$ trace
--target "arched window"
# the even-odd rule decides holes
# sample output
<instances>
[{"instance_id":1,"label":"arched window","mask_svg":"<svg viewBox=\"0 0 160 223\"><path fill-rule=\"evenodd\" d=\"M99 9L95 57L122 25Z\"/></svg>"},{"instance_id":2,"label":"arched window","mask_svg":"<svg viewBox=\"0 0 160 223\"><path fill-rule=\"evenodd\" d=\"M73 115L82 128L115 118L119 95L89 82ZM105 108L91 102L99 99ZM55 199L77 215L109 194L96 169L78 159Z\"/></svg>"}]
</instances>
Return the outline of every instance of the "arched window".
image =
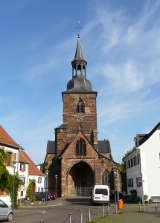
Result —
<instances>
[{"instance_id":1,"label":"arched window","mask_svg":"<svg viewBox=\"0 0 160 223\"><path fill-rule=\"evenodd\" d=\"M86 143L85 142L81 137L80 140L77 141L76 146L76 155L79 156L85 156L86 154Z\"/></svg>"},{"instance_id":2,"label":"arched window","mask_svg":"<svg viewBox=\"0 0 160 223\"><path fill-rule=\"evenodd\" d=\"M102 177L102 184L105 185L109 185L109 174L107 170L105 170Z\"/></svg>"},{"instance_id":3,"label":"arched window","mask_svg":"<svg viewBox=\"0 0 160 223\"><path fill-rule=\"evenodd\" d=\"M77 104L76 112L79 113L85 113L85 105L82 99L81 98L80 96L78 103Z\"/></svg>"}]
</instances>

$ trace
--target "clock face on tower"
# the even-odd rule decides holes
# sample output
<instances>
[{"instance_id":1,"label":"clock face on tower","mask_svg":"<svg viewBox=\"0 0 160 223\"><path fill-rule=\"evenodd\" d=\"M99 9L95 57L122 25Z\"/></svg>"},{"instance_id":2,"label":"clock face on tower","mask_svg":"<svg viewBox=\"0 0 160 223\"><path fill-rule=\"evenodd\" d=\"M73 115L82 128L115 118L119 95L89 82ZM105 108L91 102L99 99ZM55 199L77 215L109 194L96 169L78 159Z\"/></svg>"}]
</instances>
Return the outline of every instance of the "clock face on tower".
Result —
<instances>
[{"instance_id":1,"label":"clock face on tower","mask_svg":"<svg viewBox=\"0 0 160 223\"><path fill-rule=\"evenodd\" d=\"M77 121L80 121L78 122L83 121L83 116L79 116L77 119Z\"/></svg>"}]
</instances>

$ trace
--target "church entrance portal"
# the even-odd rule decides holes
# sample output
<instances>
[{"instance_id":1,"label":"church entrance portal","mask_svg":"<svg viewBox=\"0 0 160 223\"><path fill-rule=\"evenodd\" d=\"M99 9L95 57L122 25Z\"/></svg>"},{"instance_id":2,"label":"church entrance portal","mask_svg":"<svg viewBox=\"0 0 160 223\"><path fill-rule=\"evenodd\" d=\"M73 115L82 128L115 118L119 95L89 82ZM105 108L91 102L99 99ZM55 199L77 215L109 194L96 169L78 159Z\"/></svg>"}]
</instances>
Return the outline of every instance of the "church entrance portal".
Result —
<instances>
[{"instance_id":1,"label":"church entrance portal","mask_svg":"<svg viewBox=\"0 0 160 223\"><path fill-rule=\"evenodd\" d=\"M85 162L82 161L77 164L74 165L71 169L69 173L68 184L69 186L68 195L74 196L72 195L81 196L89 196L91 193L92 189L94 185L94 175L93 171L89 165Z\"/></svg>"}]
</instances>

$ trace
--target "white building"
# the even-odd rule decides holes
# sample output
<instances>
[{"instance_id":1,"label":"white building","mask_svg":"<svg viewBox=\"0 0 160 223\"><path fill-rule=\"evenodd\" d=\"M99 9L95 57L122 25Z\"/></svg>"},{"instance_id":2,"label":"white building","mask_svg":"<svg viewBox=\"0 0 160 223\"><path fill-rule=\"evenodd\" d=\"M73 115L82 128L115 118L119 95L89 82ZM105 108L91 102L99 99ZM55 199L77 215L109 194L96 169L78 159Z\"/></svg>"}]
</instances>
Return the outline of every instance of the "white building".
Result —
<instances>
[{"instance_id":1,"label":"white building","mask_svg":"<svg viewBox=\"0 0 160 223\"><path fill-rule=\"evenodd\" d=\"M21 150L20 151L20 166L19 177L24 180L25 184L21 186L20 194L20 198L24 198L26 195L26 191L29 184L29 180L33 179L35 180L34 191L37 192L42 192L44 191L44 187L45 175L35 164L30 158L25 151Z\"/></svg>"},{"instance_id":2,"label":"white building","mask_svg":"<svg viewBox=\"0 0 160 223\"><path fill-rule=\"evenodd\" d=\"M152 196L160 196L160 141L160 123L159 123L147 134L140 134L136 135L135 140L135 148L131 151L127 153L123 159L125 163L126 167L127 183L127 190L128 194L131 194L131 192L136 191L138 196L143 200L143 195L148 195L148 199Z\"/></svg>"},{"instance_id":3,"label":"white building","mask_svg":"<svg viewBox=\"0 0 160 223\"><path fill-rule=\"evenodd\" d=\"M6 164L6 166L10 174L15 175L18 171L19 178L25 183L19 187L18 195L18 199L24 199L26 195L26 191L29 184L29 179L33 179L35 180L35 184L34 188L35 192L45 191L44 190L45 173L44 175L41 170L39 170L35 164L29 157L24 150L21 149L21 148L11 137L4 129L1 125L0 127L0 147L3 147L6 152L7 152L8 158ZM11 205L11 202L10 195L5 192L0 190L0 199L4 201L9 205ZM15 164L12 162L15 161Z\"/></svg>"},{"instance_id":4,"label":"white building","mask_svg":"<svg viewBox=\"0 0 160 223\"><path fill-rule=\"evenodd\" d=\"M20 147L11 137L4 129L1 125L0 128L0 147L4 148L8 156L8 159L6 163L7 171L8 169L9 173L13 175L14 173L14 166L13 161L14 161L18 162L19 158L19 151ZM0 190L0 199L4 201L9 205L11 204L10 201L10 195L5 192ZM15 170L16 172L17 170L17 165Z\"/></svg>"}]
</instances>

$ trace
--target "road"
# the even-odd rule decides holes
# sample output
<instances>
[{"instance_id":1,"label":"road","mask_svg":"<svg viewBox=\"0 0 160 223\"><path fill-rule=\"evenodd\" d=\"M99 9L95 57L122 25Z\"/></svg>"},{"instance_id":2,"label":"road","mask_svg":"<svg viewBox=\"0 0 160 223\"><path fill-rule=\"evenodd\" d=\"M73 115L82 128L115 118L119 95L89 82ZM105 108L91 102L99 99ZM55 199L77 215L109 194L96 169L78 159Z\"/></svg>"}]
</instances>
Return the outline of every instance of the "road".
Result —
<instances>
[{"instance_id":1,"label":"road","mask_svg":"<svg viewBox=\"0 0 160 223\"><path fill-rule=\"evenodd\" d=\"M139 209L139 205L135 204L129 205L125 205L122 211L124 215L115 215L115 207L113 203L111 207L105 206L94 206L90 204L89 199L86 198L76 199L65 200L63 199L58 199L54 201L49 202L45 205L41 206L31 206L27 207L27 206L21 208L15 211L14 223L71 223L84 223L88 221L90 215L90 219L94 219L94 218L109 214L108 220L111 219L111 222L129 222L129 220L134 219L136 223L143 222L160 222L160 205L155 206L155 204L151 205L142 206L138 214ZM70 218L71 215L71 220Z\"/></svg>"},{"instance_id":2,"label":"road","mask_svg":"<svg viewBox=\"0 0 160 223\"><path fill-rule=\"evenodd\" d=\"M15 212L15 216L14 221L17 223L39 223L44 221L44 223L69 223L69 219L71 215L71 217L72 223L79 223L81 222L81 218L83 218L83 222L87 221L89 217L89 207L90 209L90 215L92 215L92 218L100 216L102 216L104 211L105 211L107 211L106 206L104 210L102 206L97 206L95 207L90 204L89 199L73 199L66 201L60 200L59 202L55 202L55 204L53 200L52 204L46 207L26 207L21 208Z\"/></svg>"}]
</instances>

